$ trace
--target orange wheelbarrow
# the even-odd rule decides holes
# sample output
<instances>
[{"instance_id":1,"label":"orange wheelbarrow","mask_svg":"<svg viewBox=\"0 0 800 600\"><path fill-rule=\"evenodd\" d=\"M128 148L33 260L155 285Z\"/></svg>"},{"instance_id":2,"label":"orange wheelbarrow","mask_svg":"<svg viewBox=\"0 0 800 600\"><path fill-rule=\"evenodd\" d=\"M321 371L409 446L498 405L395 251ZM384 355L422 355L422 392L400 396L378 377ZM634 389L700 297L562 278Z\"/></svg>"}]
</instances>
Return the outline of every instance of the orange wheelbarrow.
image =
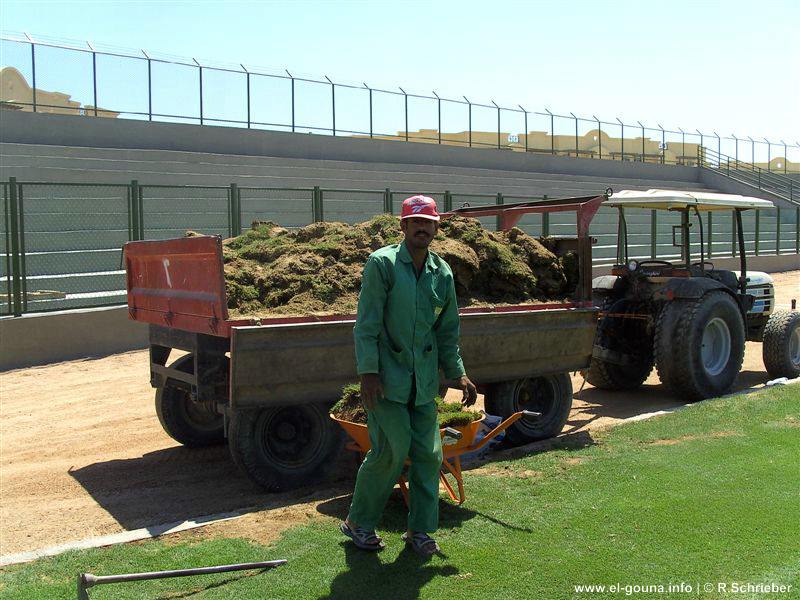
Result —
<instances>
[{"instance_id":1,"label":"orange wheelbarrow","mask_svg":"<svg viewBox=\"0 0 800 600\"><path fill-rule=\"evenodd\" d=\"M475 452L481 449L493 439L523 416L538 417L541 413L530 411L520 411L513 414L499 424L476 443L477 434L484 417L465 426L441 428L443 460L440 472L440 479L450 498L459 505L465 501L465 497L460 457L464 454ZM331 414L330 417L341 426L351 439L346 445L347 449L359 452L363 458L370 449L370 443L367 425L350 422L338 418ZM401 475L398 482L406 504L409 504L408 486L405 476ZM457 492L447 477L448 473L455 479Z\"/></svg>"}]
</instances>

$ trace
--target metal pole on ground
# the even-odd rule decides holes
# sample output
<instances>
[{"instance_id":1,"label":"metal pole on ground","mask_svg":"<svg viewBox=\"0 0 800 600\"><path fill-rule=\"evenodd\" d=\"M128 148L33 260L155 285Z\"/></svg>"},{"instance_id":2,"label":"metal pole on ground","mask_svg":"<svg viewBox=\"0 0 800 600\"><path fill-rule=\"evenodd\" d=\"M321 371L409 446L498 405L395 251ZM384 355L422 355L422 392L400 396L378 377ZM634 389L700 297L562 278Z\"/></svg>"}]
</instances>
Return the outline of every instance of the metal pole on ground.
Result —
<instances>
[{"instance_id":1,"label":"metal pole on ground","mask_svg":"<svg viewBox=\"0 0 800 600\"><path fill-rule=\"evenodd\" d=\"M195 568L125 574L106 576L96 576L90 573L79 573L77 580L77 594L78 600L89 600L87 589L96 586L124 582L138 581L209 574L213 574L245 570L264 569L270 569L286 564L287 560L276 560Z\"/></svg>"}]
</instances>

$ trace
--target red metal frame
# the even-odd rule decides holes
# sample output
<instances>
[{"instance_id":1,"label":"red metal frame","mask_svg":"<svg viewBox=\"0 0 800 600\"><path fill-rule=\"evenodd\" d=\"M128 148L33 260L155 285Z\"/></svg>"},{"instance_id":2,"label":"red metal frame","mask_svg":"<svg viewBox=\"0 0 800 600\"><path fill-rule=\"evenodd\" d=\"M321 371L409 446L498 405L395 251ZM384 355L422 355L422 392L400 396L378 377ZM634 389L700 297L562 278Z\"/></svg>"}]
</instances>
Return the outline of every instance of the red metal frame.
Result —
<instances>
[{"instance_id":1,"label":"red metal frame","mask_svg":"<svg viewBox=\"0 0 800 600\"><path fill-rule=\"evenodd\" d=\"M124 247L128 307L130 318L138 321L222 337L231 337L231 327L244 326L341 321L355 321L355 315L339 315L256 318L229 320L223 265L221 238L217 236L199 236L164 240L127 242ZM499 216L502 229L507 230L516 225L524 214L569 211L576 211L581 289L575 302L462 308L459 314L498 313L585 307L591 306L591 239L588 235L589 224L606 196L592 196L511 204L460 208L442 216L457 214L474 217Z\"/></svg>"},{"instance_id":2,"label":"red metal frame","mask_svg":"<svg viewBox=\"0 0 800 600\"><path fill-rule=\"evenodd\" d=\"M608 198L604 195L574 198L554 199L510 204L467 207L452 210L443 216L454 214L473 217L500 216L500 229L508 230L514 227L525 213L543 213L573 211L577 211L577 233L579 239L587 237L590 224L601 203Z\"/></svg>"}]
</instances>

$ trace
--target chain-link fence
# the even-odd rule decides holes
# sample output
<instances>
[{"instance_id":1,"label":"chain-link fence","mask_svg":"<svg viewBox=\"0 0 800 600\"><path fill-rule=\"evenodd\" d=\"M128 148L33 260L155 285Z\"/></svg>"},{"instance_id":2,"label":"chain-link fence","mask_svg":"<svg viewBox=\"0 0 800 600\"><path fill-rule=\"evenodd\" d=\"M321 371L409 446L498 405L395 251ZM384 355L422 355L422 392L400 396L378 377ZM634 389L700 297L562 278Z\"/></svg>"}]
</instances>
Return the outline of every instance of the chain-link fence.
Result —
<instances>
[{"instance_id":1,"label":"chain-link fence","mask_svg":"<svg viewBox=\"0 0 800 600\"><path fill-rule=\"evenodd\" d=\"M13 178L0 184L3 199L0 217L0 313L4 315L120 304L125 303L125 285L121 249L128 240L179 238L189 231L225 237L239 235L255 221L269 221L293 230L317 221L361 222L382 213L399 215L403 199L420 192L433 197L444 212L464 206L498 205L547 199L539 197L401 190L364 190L321 188L260 188L232 185L223 187L146 185L134 181L126 185L18 182ZM744 212L742 223L747 255L800 254L800 208ZM624 212L628 243L627 258L671 260L680 256L679 248L673 245L673 226L678 225L680 216L671 212L630 209ZM703 258L712 260L737 255L736 224L731 212L724 211L703 214ZM592 221L590 232L598 241L593 248L594 266L612 265L625 256L617 244L620 212L602 206ZM525 214L517 225L533 237L567 237L576 235L576 215L572 212ZM695 223L691 230L692 257L700 258L700 229ZM489 231L497 228L497 217L485 217L480 220Z\"/></svg>"},{"instance_id":2,"label":"chain-link fence","mask_svg":"<svg viewBox=\"0 0 800 600\"><path fill-rule=\"evenodd\" d=\"M16 69L18 93L2 100L17 109L88 116L219 125L338 136L349 136L550 154L573 157L697 166L708 152L753 164L770 173L800 173L800 141L712 133L678 127L673 129L599 118L529 110L520 104L510 107L475 102L465 97L457 99L411 93L402 88L393 90L313 78L245 66L201 62L195 59L159 55L142 50L133 52L84 42L72 43L35 39L26 34L4 33L0 37L4 65ZM10 90L15 80L10 71L5 77Z\"/></svg>"}]
</instances>

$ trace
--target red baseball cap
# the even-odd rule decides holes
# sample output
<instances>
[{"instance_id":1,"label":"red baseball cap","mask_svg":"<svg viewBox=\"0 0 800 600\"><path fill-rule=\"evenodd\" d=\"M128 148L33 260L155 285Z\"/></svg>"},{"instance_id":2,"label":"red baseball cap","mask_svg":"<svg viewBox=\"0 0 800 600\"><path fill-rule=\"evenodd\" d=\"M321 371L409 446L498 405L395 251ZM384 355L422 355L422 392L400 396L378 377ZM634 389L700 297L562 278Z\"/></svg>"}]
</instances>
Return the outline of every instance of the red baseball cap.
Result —
<instances>
[{"instance_id":1,"label":"red baseball cap","mask_svg":"<svg viewBox=\"0 0 800 600\"><path fill-rule=\"evenodd\" d=\"M435 221L439 221L440 219L435 200L429 197L421 195L415 195L404 200L402 205L401 220L414 217L427 219Z\"/></svg>"}]
</instances>

